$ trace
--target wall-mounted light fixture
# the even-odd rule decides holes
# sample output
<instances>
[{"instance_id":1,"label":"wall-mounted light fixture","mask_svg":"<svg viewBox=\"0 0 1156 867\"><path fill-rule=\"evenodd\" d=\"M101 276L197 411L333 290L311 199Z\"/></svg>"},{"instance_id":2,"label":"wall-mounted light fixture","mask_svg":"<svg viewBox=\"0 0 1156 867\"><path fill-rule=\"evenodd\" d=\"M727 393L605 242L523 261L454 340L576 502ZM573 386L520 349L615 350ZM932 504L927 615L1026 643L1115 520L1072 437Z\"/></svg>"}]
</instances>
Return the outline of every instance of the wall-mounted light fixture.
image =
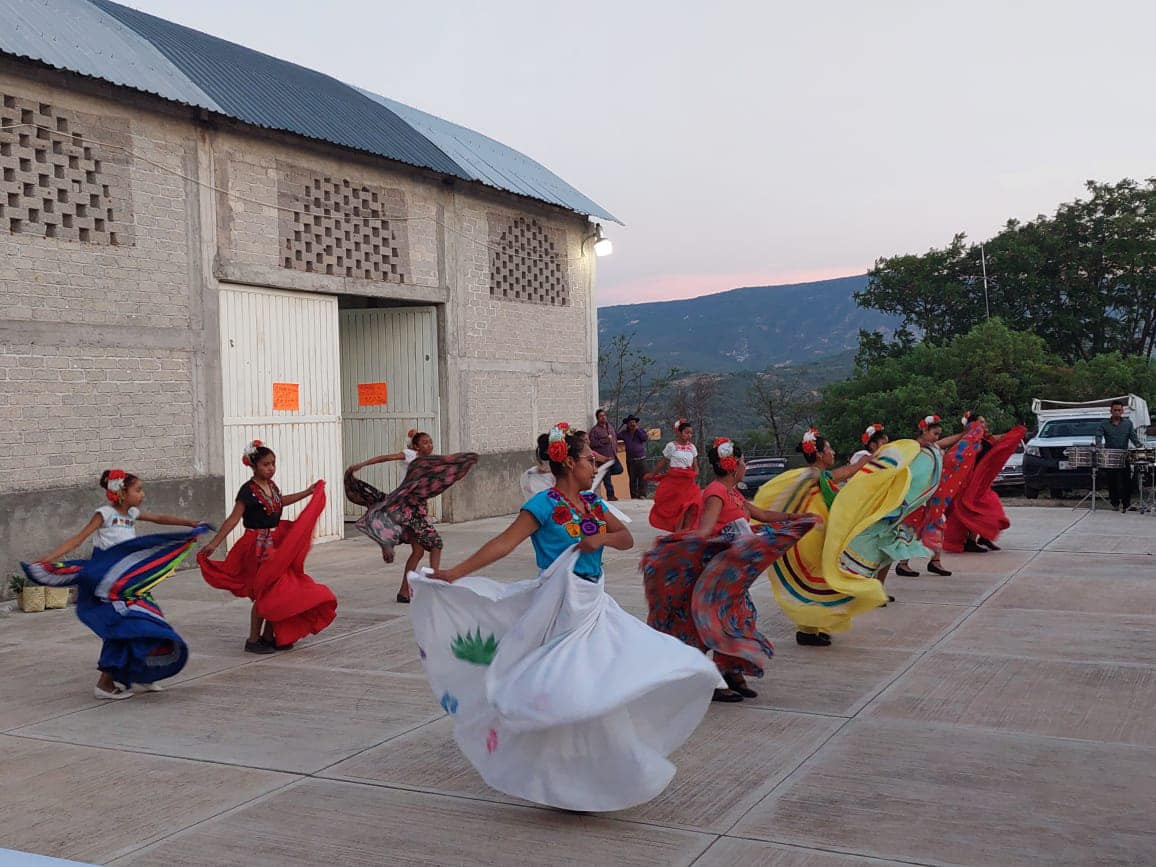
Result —
<instances>
[{"instance_id":1,"label":"wall-mounted light fixture","mask_svg":"<svg viewBox=\"0 0 1156 867\"><path fill-rule=\"evenodd\" d=\"M601 224L595 224L595 229L594 233L583 240L583 249L586 242L594 240L593 249L596 256L601 257L609 255L613 252L613 244L611 240L603 235Z\"/></svg>"}]
</instances>

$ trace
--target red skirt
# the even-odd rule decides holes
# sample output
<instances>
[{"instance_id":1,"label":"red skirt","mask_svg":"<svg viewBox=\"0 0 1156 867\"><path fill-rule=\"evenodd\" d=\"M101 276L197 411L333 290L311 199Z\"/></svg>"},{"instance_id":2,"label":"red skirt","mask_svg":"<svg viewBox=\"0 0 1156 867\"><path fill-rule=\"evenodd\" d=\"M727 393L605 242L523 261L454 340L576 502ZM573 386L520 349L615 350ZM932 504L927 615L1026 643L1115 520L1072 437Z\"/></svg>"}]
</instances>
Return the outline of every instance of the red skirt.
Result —
<instances>
[{"instance_id":1,"label":"red skirt","mask_svg":"<svg viewBox=\"0 0 1156 867\"><path fill-rule=\"evenodd\" d=\"M961 493L948 510L944 536L944 551L961 553L971 532L994 542L1001 532L1009 527L1010 523L999 497L992 488L994 480L1026 434L1026 427L1017 426L1003 436L975 465Z\"/></svg>"},{"instance_id":2,"label":"red skirt","mask_svg":"<svg viewBox=\"0 0 1156 867\"><path fill-rule=\"evenodd\" d=\"M655 492L649 521L652 526L668 532L676 532L682 529L696 529L702 507L702 491L698 486L695 473L691 468L679 469L671 468L661 478ZM688 517L684 525L684 516Z\"/></svg>"},{"instance_id":3,"label":"red skirt","mask_svg":"<svg viewBox=\"0 0 1156 867\"><path fill-rule=\"evenodd\" d=\"M275 642L279 645L291 644L308 635L319 633L335 619L337 603L334 593L326 586L315 582L304 570L304 561L310 549L314 527L327 501L322 483L296 521L283 520L272 531L248 530L229 551L225 561L212 561L202 552L196 558L206 582L215 587L254 601L258 615L272 624Z\"/></svg>"}]
</instances>

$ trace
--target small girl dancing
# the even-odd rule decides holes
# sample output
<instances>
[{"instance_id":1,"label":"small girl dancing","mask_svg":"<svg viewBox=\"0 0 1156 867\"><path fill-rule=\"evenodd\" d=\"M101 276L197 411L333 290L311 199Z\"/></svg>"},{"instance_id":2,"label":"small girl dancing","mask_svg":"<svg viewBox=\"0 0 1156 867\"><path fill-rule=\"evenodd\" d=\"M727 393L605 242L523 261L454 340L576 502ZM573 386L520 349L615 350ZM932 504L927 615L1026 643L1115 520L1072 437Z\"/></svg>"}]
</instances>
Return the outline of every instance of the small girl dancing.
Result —
<instances>
[{"instance_id":1,"label":"small girl dancing","mask_svg":"<svg viewBox=\"0 0 1156 867\"><path fill-rule=\"evenodd\" d=\"M99 482L109 502L97 508L83 529L37 562L25 567L32 579L47 584L78 584L77 616L104 640L98 667L101 673L93 694L99 699L125 699L132 696L134 684L139 690L161 691L156 681L177 674L187 660L187 646L167 622L147 591L170 573L191 547L193 536L148 537L172 548L171 556L165 556L146 587L131 595L125 581L135 576L119 574L116 557L98 556L136 538L136 522L202 528L198 522L170 515L142 512L145 494L141 478L118 469L104 470ZM65 555L93 536L93 559L65 564L55 563Z\"/></svg>"},{"instance_id":2,"label":"small girl dancing","mask_svg":"<svg viewBox=\"0 0 1156 867\"><path fill-rule=\"evenodd\" d=\"M197 555L203 576L210 585L253 600L249 634L244 647L246 652L263 655L291 648L299 638L318 633L332 622L336 613L336 598L329 588L312 580L302 568L311 543L314 527L326 503L323 480L297 493L283 495L273 480L276 469L276 454L257 439L245 447L242 462L253 470L253 476L237 493L234 508L214 538ZM223 563L208 559L239 522L247 531L231 549ZM310 497L312 501L295 521L281 520L283 508Z\"/></svg>"},{"instance_id":3,"label":"small girl dancing","mask_svg":"<svg viewBox=\"0 0 1156 867\"><path fill-rule=\"evenodd\" d=\"M391 504L390 515L401 528L401 541L411 544L411 552L406 561L401 584L395 600L399 603L409 603L410 591L407 575L415 571L426 553L430 555L430 565L435 571L439 568L444 542L430 521L427 500L423 498L402 498ZM433 455L433 440L429 434L411 429L408 433L409 445L400 452L377 456L349 467L345 473L346 495L352 502L371 508L385 501L390 497L358 477L354 474L367 466L394 461L404 461L408 468L416 459ZM383 547L383 557L388 564L393 562L393 549Z\"/></svg>"}]
</instances>

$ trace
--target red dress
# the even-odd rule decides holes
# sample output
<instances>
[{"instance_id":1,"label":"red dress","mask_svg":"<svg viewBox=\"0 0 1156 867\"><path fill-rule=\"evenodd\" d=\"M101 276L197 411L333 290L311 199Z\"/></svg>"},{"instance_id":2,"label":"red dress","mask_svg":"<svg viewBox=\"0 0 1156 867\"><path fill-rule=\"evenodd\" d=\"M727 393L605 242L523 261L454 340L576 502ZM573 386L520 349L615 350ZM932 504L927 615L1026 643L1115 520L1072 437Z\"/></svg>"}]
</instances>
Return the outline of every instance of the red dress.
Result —
<instances>
[{"instance_id":1,"label":"red dress","mask_svg":"<svg viewBox=\"0 0 1156 867\"><path fill-rule=\"evenodd\" d=\"M960 494L948 510L944 536L944 549L949 552L962 552L970 532L976 534L993 542L1003 530L1011 526L999 497L992 489L992 484L1007 461L1022 441L1026 432L1026 427L1018 426L1008 432L977 461Z\"/></svg>"},{"instance_id":2,"label":"red dress","mask_svg":"<svg viewBox=\"0 0 1156 867\"><path fill-rule=\"evenodd\" d=\"M314 527L326 504L324 483L320 482L306 507L295 521L279 520L271 527L247 529L243 536L230 549L225 561L212 561L202 552L196 558L206 582L215 587L254 601L258 615L272 624L275 642L279 645L292 644L308 635L319 633L335 619L337 603L334 593L326 586L315 582L304 570L304 561L310 549ZM271 523L281 515L280 494L274 485L272 499L259 494Z\"/></svg>"}]
</instances>

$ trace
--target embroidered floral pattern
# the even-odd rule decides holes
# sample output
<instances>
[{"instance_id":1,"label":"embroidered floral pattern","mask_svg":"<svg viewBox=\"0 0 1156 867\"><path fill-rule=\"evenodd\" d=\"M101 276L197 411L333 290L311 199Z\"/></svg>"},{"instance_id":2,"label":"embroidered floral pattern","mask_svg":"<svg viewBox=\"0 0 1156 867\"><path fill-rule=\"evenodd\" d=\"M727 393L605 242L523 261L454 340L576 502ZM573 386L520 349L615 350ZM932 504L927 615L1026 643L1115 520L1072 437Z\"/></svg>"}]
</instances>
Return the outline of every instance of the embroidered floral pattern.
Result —
<instances>
[{"instance_id":1,"label":"embroidered floral pattern","mask_svg":"<svg viewBox=\"0 0 1156 867\"><path fill-rule=\"evenodd\" d=\"M607 533L604 506L597 495L589 491L582 492L581 497L585 509L581 511L556 488L551 488L546 494L555 507L552 514L554 522L562 526L571 537L588 536Z\"/></svg>"},{"instance_id":2,"label":"embroidered floral pattern","mask_svg":"<svg viewBox=\"0 0 1156 867\"><path fill-rule=\"evenodd\" d=\"M442 695L440 702L441 706L446 713L452 715L456 714L458 709L459 704L458 699L447 691Z\"/></svg>"},{"instance_id":3,"label":"embroidered floral pattern","mask_svg":"<svg viewBox=\"0 0 1156 867\"><path fill-rule=\"evenodd\" d=\"M279 514L282 510L282 499L280 490L274 482L270 481L268 495L264 490L255 480L250 480L249 485L250 491L256 500L268 515Z\"/></svg>"},{"instance_id":4,"label":"embroidered floral pattern","mask_svg":"<svg viewBox=\"0 0 1156 867\"><path fill-rule=\"evenodd\" d=\"M488 754L493 754L496 750L498 746L498 735L495 729L490 729L486 738L486 746Z\"/></svg>"}]
</instances>

